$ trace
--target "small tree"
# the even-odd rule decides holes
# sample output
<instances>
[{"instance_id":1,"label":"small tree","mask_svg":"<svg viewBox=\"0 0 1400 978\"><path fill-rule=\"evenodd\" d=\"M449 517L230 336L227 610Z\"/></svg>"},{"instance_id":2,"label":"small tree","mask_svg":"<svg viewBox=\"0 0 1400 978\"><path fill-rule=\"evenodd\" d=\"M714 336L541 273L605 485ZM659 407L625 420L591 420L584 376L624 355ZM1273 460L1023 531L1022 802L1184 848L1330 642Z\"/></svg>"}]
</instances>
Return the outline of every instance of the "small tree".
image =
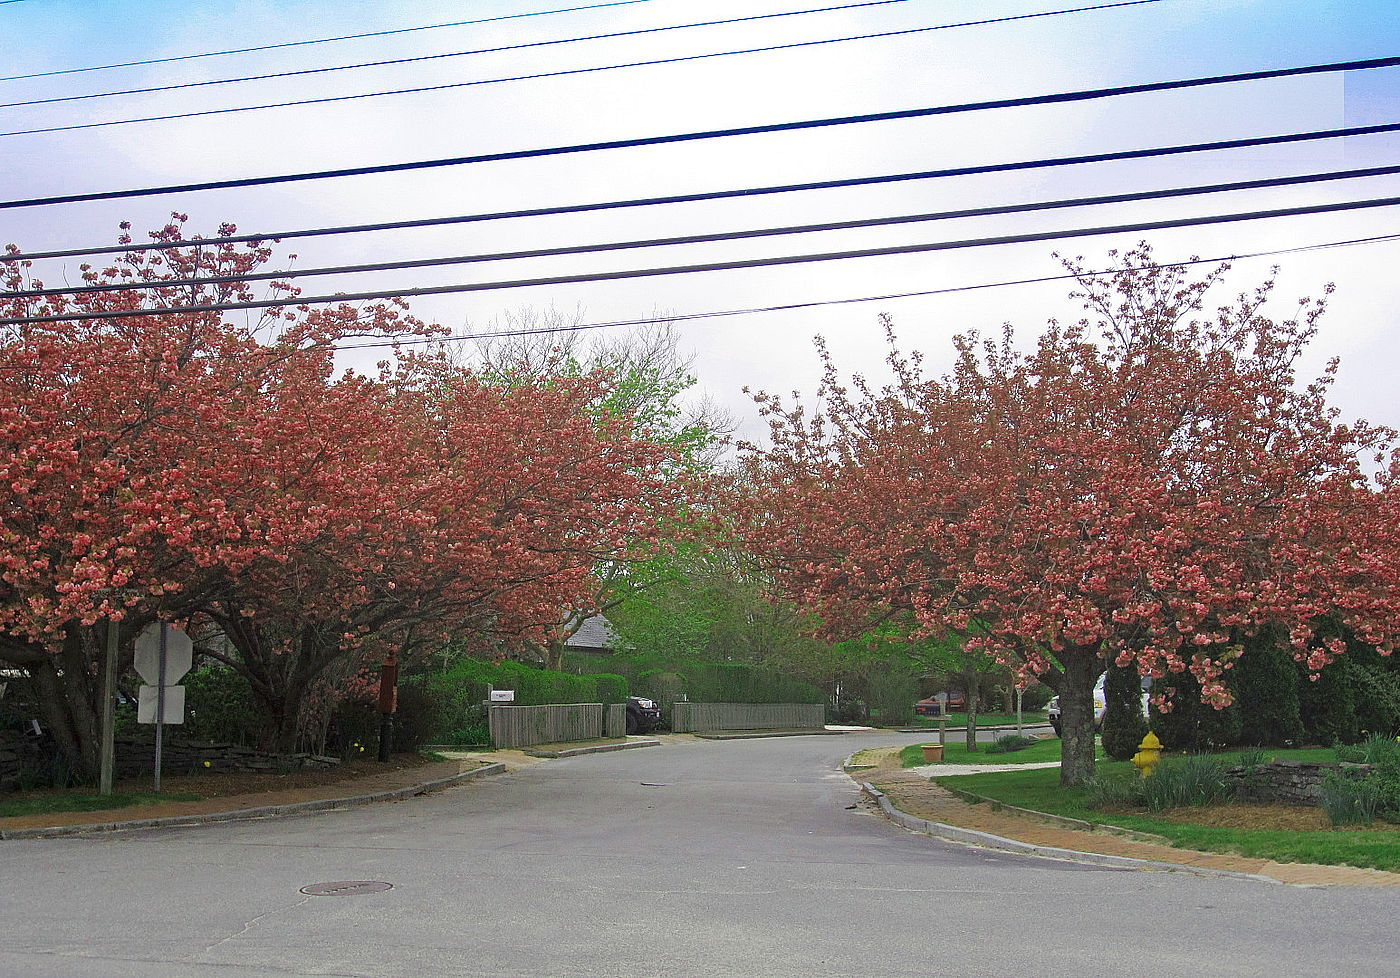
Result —
<instances>
[{"instance_id":1,"label":"small tree","mask_svg":"<svg viewBox=\"0 0 1400 978\"><path fill-rule=\"evenodd\" d=\"M1125 661L1158 678L1190 674L1202 698L1219 707L1230 703L1225 667L1241 653L1231 636L1276 622L1314 671L1345 649L1338 640L1312 641L1315 622L1330 614L1348 621L1365 640L1388 649L1396 637L1399 521L1393 488L1372 489L1364 464L1389 452L1393 432L1362 423L1340 424L1325 399L1337 365L1308 386L1298 386L1294 366L1314 335L1323 304L1305 301L1289 319L1266 317L1271 281L1207 313L1208 296L1228 266L1195 279L1181 266L1156 266L1146 245L1112 258L1108 275L1068 261L1088 315L1072 326L1051 322L1032 352L1020 353L1009 326L997 343L962 335L953 372L941 379L925 375L921 357L890 354L894 384L876 391L859 378L844 384L828 357L815 411L760 393L756 399L770 422L771 449L747 448L746 535L785 589L846 635L893 614L911 614L920 633L966 633L968 649L991 655L1058 691L1062 709L1062 784L1081 785L1094 774L1093 687L1108 661Z\"/></svg>"}]
</instances>

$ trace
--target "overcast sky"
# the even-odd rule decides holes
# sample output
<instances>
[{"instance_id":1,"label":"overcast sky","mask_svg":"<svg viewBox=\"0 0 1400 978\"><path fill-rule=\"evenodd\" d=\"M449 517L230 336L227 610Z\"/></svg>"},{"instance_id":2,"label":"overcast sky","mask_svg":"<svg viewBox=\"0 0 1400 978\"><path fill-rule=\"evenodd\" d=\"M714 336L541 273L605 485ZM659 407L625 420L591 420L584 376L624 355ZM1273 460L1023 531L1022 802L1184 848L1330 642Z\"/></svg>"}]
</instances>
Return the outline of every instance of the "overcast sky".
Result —
<instances>
[{"instance_id":1,"label":"overcast sky","mask_svg":"<svg viewBox=\"0 0 1400 978\"><path fill-rule=\"evenodd\" d=\"M1140 5L759 53L315 105L0 138L2 199L405 161L892 110L1400 54L1398 0L1161 0ZM179 209L206 235L225 220L258 232L728 189L1400 121L1400 69L1392 68L1081 102L376 176L90 204L0 211L0 240L31 250L108 243L121 219L151 229ZM895 215L1400 163L1400 137L1385 135L1267 148L556 217L298 241L299 266L531 248ZM1162 260L1238 254L1400 232L1395 207L1150 233L418 299L414 312L459 331L486 330L504 314L533 306L596 322L932 290L1057 274L1056 249L1095 260L1146 235ZM892 31L1083 6L1070 0L908 0L853 9L324 74L0 110L0 132L567 70ZM223 3L24 0L0 5L6 76L585 5L590 1L232 0ZM811 337L824 334L841 366L878 374L884 351L876 316L891 313L904 345L946 363L952 333L1011 322L1029 339L1048 318L1073 316L1064 282L694 321L682 327L702 387L756 429L743 387L812 391L818 375ZM1400 195L1400 176L1021 215L306 281L307 293L510 279L876 247ZM141 67L0 82L0 101L9 102L422 55L816 7L814 0L649 0L597 9ZM1335 401L1347 415L1400 424L1396 400L1400 243L1387 242L1239 262L1232 283L1248 289L1277 261L1282 299L1339 287L1309 366L1343 358Z\"/></svg>"}]
</instances>

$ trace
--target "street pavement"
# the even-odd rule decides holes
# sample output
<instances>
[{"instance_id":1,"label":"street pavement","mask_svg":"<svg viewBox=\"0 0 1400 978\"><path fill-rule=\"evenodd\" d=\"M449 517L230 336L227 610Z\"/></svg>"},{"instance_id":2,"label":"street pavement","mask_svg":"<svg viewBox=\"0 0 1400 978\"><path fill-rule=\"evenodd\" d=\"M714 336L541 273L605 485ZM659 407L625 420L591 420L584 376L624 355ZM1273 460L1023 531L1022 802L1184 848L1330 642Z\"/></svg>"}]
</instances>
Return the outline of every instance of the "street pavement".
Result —
<instances>
[{"instance_id":1,"label":"street pavement","mask_svg":"<svg viewBox=\"0 0 1400 978\"><path fill-rule=\"evenodd\" d=\"M1398 892L1342 887L1311 889L1235 879L1099 868L955 846L903 831L859 804L857 788L837 767L844 756L861 747L924 742L925 735L853 734L721 742L675 742L662 747L549 761L429 797L317 816L85 837L0 843L0 978L270 978L291 975L543 978L586 976L744 976L748 978L944 975L1003 978L1292 975L1345 972L1349 978L1396 975ZM309 884L357 880L392 882L394 889L365 895L307 896L298 891Z\"/></svg>"}]
</instances>

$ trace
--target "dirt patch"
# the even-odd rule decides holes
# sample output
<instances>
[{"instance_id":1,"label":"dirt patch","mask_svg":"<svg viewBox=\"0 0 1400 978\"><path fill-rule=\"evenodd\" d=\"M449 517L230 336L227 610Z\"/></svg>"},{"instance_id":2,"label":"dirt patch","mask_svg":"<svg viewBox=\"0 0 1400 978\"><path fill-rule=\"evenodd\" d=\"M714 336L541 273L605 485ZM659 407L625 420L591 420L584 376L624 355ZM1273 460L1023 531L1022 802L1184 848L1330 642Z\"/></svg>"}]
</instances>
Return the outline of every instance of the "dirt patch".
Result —
<instances>
[{"instance_id":1,"label":"dirt patch","mask_svg":"<svg viewBox=\"0 0 1400 978\"><path fill-rule=\"evenodd\" d=\"M1331 831L1335 829L1321 808L1275 804L1230 804L1223 805L1181 808L1157 813L1123 810L1104 810L1106 814L1136 814L1178 823L1237 829L1293 831ZM1378 823L1370 827L1358 825L1334 827L1338 831L1360 831L1395 832L1395 826Z\"/></svg>"}]
</instances>

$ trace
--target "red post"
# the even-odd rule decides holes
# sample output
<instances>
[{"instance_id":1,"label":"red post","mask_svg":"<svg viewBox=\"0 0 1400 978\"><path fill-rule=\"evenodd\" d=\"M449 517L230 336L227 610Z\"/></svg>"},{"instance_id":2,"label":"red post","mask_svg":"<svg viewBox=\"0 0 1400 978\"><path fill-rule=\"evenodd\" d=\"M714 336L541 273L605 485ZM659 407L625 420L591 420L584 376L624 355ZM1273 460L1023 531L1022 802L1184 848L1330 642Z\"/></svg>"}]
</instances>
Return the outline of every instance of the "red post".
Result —
<instances>
[{"instance_id":1,"label":"red post","mask_svg":"<svg viewBox=\"0 0 1400 978\"><path fill-rule=\"evenodd\" d=\"M378 704L380 719L378 761L387 762L390 758L392 747L393 717L396 711L398 664L396 653L391 652L381 665Z\"/></svg>"}]
</instances>

